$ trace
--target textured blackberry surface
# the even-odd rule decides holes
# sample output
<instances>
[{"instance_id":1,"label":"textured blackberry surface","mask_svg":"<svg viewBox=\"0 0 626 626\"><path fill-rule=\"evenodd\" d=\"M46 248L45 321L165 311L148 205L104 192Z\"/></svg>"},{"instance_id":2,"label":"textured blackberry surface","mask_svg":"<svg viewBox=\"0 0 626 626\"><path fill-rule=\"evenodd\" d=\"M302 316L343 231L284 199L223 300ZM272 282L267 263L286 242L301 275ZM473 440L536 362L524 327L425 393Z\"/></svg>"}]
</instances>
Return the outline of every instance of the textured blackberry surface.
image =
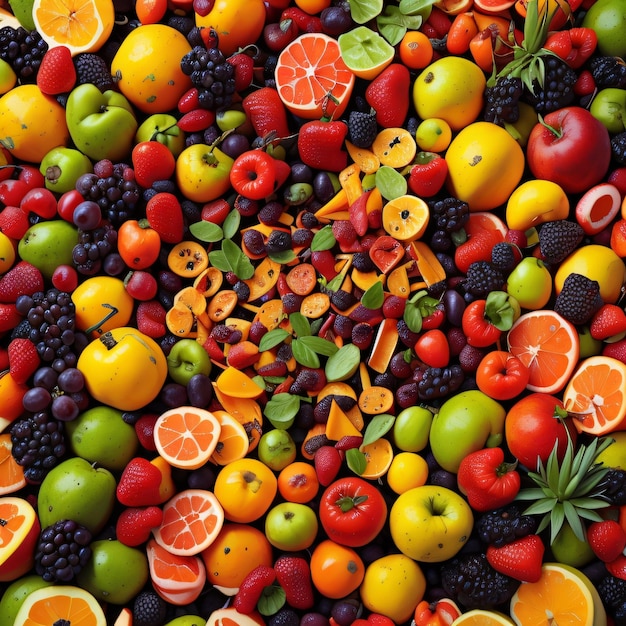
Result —
<instances>
[{"instance_id":1,"label":"textured blackberry surface","mask_svg":"<svg viewBox=\"0 0 626 626\"><path fill-rule=\"evenodd\" d=\"M445 231L449 233L458 231L465 226L469 219L470 212L468 203L453 197L446 197L446 198L428 202L431 216L435 218L435 225L437 229Z\"/></svg>"},{"instance_id":2,"label":"textured blackberry surface","mask_svg":"<svg viewBox=\"0 0 626 626\"><path fill-rule=\"evenodd\" d=\"M559 264L579 245L584 236L584 232L581 226L577 222L566 220L555 220L544 223L539 230L538 236L540 249L542 255L547 263L552 264Z\"/></svg>"},{"instance_id":3,"label":"textured blackberry surface","mask_svg":"<svg viewBox=\"0 0 626 626\"><path fill-rule=\"evenodd\" d=\"M500 125L507 123L515 123L519 118L519 108L518 104L523 92L523 84L521 78L508 76L497 79L494 85L486 87L484 93L485 101L484 120Z\"/></svg>"},{"instance_id":4,"label":"textured blackberry surface","mask_svg":"<svg viewBox=\"0 0 626 626\"><path fill-rule=\"evenodd\" d=\"M626 131L615 135L611 139L611 150L612 158L618 163L622 165L626 164Z\"/></svg>"},{"instance_id":5,"label":"textured blackberry surface","mask_svg":"<svg viewBox=\"0 0 626 626\"><path fill-rule=\"evenodd\" d=\"M515 249L513 245L507 242L501 242L494 245L491 255L491 263L496 270L503 274L508 274L514 269L517 263L517 258Z\"/></svg>"},{"instance_id":6,"label":"textured blackberry surface","mask_svg":"<svg viewBox=\"0 0 626 626\"><path fill-rule=\"evenodd\" d=\"M533 106L538 113L544 114L567 106L573 103L575 98L573 87L577 79L577 73L563 61L554 55L544 58L545 76L542 87L536 81L533 83L534 93L526 92L524 97L527 102Z\"/></svg>"},{"instance_id":7,"label":"textured blackberry surface","mask_svg":"<svg viewBox=\"0 0 626 626\"><path fill-rule=\"evenodd\" d=\"M554 306L554 311L573 324L578 325L587 323L602 304L598 282L580 274L576 273L571 273L565 280L561 291L556 298Z\"/></svg>"},{"instance_id":8,"label":"textured blackberry surface","mask_svg":"<svg viewBox=\"0 0 626 626\"><path fill-rule=\"evenodd\" d=\"M0 58L10 65L22 83L34 83L44 54L48 49L48 45L37 31L29 31L20 26L16 29L9 26L0 28Z\"/></svg>"},{"instance_id":9,"label":"textured blackberry surface","mask_svg":"<svg viewBox=\"0 0 626 626\"><path fill-rule=\"evenodd\" d=\"M77 76L77 85L88 83L94 84L103 92L107 90L114 89L115 85L114 79L106 62L100 55L93 53L80 53L73 58Z\"/></svg>"},{"instance_id":10,"label":"textured blackberry surface","mask_svg":"<svg viewBox=\"0 0 626 626\"><path fill-rule=\"evenodd\" d=\"M589 69L592 75L597 88L600 89L608 87L626 89L626 64L622 58L611 56L594 56L589 63Z\"/></svg>"},{"instance_id":11,"label":"textured blackberry surface","mask_svg":"<svg viewBox=\"0 0 626 626\"><path fill-rule=\"evenodd\" d=\"M617 607L626 601L626 580L613 576L609 574L602 579L596 587L604 605L610 609Z\"/></svg>"},{"instance_id":12,"label":"textured blackberry surface","mask_svg":"<svg viewBox=\"0 0 626 626\"><path fill-rule=\"evenodd\" d=\"M486 298L491 291L500 290L504 283L504 277L501 271L492 263L488 261L475 261L469 265L463 285L466 292L475 298Z\"/></svg>"},{"instance_id":13,"label":"textured blackberry surface","mask_svg":"<svg viewBox=\"0 0 626 626\"><path fill-rule=\"evenodd\" d=\"M418 384L418 395L421 400L430 400L444 398L448 396L459 389L464 381L465 375L460 365L455 364L448 367L439 368L435 367L429 367L425 369L422 377Z\"/></svg>"},{"instance_id":14,"label":"textured blackberry surface","mask_svg":"<svg viewBox=\"0 0 626 626\"><path fill-rule=\"evenodd\" d=\"M349 141L358 147L367 148L371 146L375 139L378 132L378 126L376 120L375 114L370 112L351 111L348 120L348 135Z\"/></svg>"},{"instance_id":15,"label":"textured blackberry surface","mask_svg":"<svg viewBox=\"0 0 626 626\"><path fill-rule=\"evenodd\" d=\"M133 626L162 626L165 622L167 618L167 605L163 599L155 592L150 590L140 592L135 599L132 610L133 614Z\"/></svg>"},{"instance_id":16,"label":"textured blackberry surface","mask_svg":"<svg viewBox=\"0 0 626 626\"><path fill-rule=\"evenodd\" d=\"M613 506L621 506L626 504L626 470L615 468L610 468L607 473L603 481L603 486L605 490L603 494Z\"/></svg>"},{"instance_id":17,"label":"textured blackberry surface","mask_svg":"<svg viewBox=\"0 0 626 626\"><path fill-rule=\"evenodd\" d=\"M537 527L537 522L535 518L531 516L522 514L522 510L517 504L510 504L510 505L490 511L480 516L476 521L476 531L479 537L484 543L493 545L499 547L522 537L526 536L535 532Z\"/></svg>"}]
</instances>

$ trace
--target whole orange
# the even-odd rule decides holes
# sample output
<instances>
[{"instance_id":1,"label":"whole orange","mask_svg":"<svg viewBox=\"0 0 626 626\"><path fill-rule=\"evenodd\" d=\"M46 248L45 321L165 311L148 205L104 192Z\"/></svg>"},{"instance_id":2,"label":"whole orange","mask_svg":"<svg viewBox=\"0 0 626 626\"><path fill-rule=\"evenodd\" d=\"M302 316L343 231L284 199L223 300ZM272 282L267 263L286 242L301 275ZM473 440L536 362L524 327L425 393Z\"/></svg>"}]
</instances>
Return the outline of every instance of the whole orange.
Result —
<instances>
[{"instance_id":1,"label":"whole orange","mask_svg":"<svg viewBox=\"0 0 626 626\"><path fill-rule=\"evenodd\" d=\"M191 79L183 73L180 61L192 49L184 35L172 27L161 24L148 24L139 26L126 37L113 58L111 68L112 74L118 78L117 84L120 90L132 104L145 113L164 113L175 108L181 96L192 86Z\"/></svg>"}]
</instances>

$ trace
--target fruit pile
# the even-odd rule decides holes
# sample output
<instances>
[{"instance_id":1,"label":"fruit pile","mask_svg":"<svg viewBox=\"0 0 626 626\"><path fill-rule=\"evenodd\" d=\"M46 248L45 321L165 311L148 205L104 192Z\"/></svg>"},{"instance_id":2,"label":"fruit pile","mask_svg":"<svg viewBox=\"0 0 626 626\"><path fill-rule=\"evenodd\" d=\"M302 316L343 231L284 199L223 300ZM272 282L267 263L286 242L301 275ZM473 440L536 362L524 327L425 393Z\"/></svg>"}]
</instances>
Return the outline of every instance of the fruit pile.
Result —
<instances>
[{"instance_id":1,"label":"fruit pile","mask_svg":"<svg viewBox=\"0 0 626 626\"><path fill-rule=\"evenodd\" d=\"M626 625L626 181L626 2L620 0L134 0L0 0L0 626L368 626Z\"/></svg>"}]
</instances>

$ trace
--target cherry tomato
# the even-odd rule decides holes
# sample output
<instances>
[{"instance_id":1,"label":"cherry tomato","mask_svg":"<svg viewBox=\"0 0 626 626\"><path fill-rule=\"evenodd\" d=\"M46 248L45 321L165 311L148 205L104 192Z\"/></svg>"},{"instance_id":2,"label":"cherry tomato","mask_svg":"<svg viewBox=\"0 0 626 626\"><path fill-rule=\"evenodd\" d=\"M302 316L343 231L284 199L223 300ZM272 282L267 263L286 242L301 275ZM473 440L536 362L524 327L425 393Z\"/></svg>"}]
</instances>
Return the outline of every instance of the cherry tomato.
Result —
<instances>
[{"instance_id":1,"label":"cherry tomato","mask_svg":"<svg viewBox=\"0 0 626 626\"><path fill-rule=\"evenodd\" d=\"M507 351L493 350L483 357L476 371L476 381L478 388L492 398L498 400L508 400L514 398L523 392L528 384L530 372L528 368L519 358Z\"/></svg>"},{"instance_id":2,"label":"cherry tomato","mask_svg":"<svg viewBox=\"0 0 626 626\"><path fill-rule=\"evenodd\" d=\"M348 477L338 479L329 485L324 492L320 502L319 519L328 537L339 544L351 547L360 547L375 539L383 528L387 515L387 505L381 493L375 485L359 477Z\"/></svg>"},{"instance_id":3,"label":"cherry tomato","mask_svg":"<svg viewBox=\"0 0 626 626\"><path fill-rule=\"evenodd\" d=\"M415 351L418 358L431 367L444 367L449 364L450 356L450 347L446 336L444 332L437 328L434 328L423 333L418 339L415 345Z\"/></svg>"},{"instance_id":4,"label":"cherry tomato","mask_svg":"<svg viewBox=\"0 0 626 626\"><path fill-rule=\"evenodd\" d=\"M145 269L153 264L159 257L161 245L161 240L158 232L148 226L147 221L141 223L137 220L127 220L118 228L118 251L125 263L133 270Z\"/></svg>"},{"instance_id":5,"label":"cherry tomato","mask_svg":"<svg viewBox=\"0 0 626 626\"><path fill-rule=\"evenodd\" d=\"M74 189L63 193L58 200L57 205L57 212L61 218L68 222L73 223L73 216L74 210L78 205L84 201L84 198L80 192Z\"/></svg>"},{"instance_id":6,"label":"cherry tomato","mask_svg":"<svg viewBox=\"0 0 626 626\"><path fill-rule=\"evenodd\" d=\"M486 300L480 299L472 302L464 309L462 320L462 328L471 346L480 348L490 346L496 342L502 336L502 331L495 326L485 315Z\"/></svg>"}]
</instances>

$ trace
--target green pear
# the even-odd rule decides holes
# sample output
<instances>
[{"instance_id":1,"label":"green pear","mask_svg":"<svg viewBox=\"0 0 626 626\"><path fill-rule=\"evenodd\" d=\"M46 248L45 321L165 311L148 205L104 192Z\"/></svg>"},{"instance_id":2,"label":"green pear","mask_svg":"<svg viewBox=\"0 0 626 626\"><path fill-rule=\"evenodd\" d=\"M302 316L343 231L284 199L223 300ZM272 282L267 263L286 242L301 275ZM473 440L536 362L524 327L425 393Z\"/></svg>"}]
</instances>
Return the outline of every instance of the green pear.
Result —
<instances>
[{"instance_id":1,"label":"green pear","mask_svg":"<svg viewBox=\"0 0 626 626\"><path fill-rule=\"evenodd\" d=\"M76 181L81 175L93 172L93 166L90 159L81 152L73 148L69 148L62 146L58 146L49 151L42 160L40 166L40 171L45 177L45 187L50 190L61 194L74 189Z\"/></svg>"},{"instance_id":2,"label":"green pear","mask_svg":"<svg viewBox=\"0 0 626 626\"><path fill-rule=\"evenodd\" d=\"M77 418L66 423L66 431L69 437L69 444L75 455L113 471L122 471L130 460L134 457L139 443L135 428L122 420L122 412L110 406L102 405L93 407L81 413Z\"/></svg>"},{"instance_id":3,"label":"green pear","mask_svg":"<svg viewBox=\"0 0 626 626\"><path fill-rule=\"evenodd\" d=\"M71 519L85 526L95 535L103 529L110 517L116 500L116 480L110 471L103 467L95 468L85 458L73 457L64 461L52 469L46 476L40 486L38 500L38 513L42 529L64 519Z\"/></svg>"},{"instance_id":4,"label":"green pear","mask_svg":"<svg viewBox=\"0 0 626 626\"><path fill-rule=\"evenodd\" d=\"M74 225L62 219L38 222L29 228L18 243L18 252L21 259L26 261L38 268L47 279L51 279L53 273L59 265L72 265L72 252L74 247L78 242L78 230Z\"/></svg>"},{"instance_id":5,"label":"green pear","mask_svg":"<svg viewBox=\"0 0 626 626\"><path fill-rule=\"evenodd\" d=\"M436 460L442 468L457 474L461 460L471 452L487 447L496 447L502 443L506 410L502 405L479 390L469 390L460 393L446 400L434 416L430 431L429 440L432 452Z\"/></svg>"},{"instance_id":6,"label":"green pear","mask_svg":"<svg viewBox=\"0 0 626 626\"><path fill-rule=\"evenodd\" d=\"M183 616L180 616L166 623L165 626L205 626L207 620L199 616L195 615L187 615Z\"/></svg>"},{"instance_id":7,"label":"green pear","mask_svg":"<svg viewBox=\"0 0 626 626\"><path fill-rule=\"evenodd\" d=\"M19 609L28 595L35 590L52 585L53 583L44 581L42 577L36 574L32 574L18 579L10 584L4 592L0 601L0 626L14 626L16 617Z\"/></svg>"}]
</instances>

